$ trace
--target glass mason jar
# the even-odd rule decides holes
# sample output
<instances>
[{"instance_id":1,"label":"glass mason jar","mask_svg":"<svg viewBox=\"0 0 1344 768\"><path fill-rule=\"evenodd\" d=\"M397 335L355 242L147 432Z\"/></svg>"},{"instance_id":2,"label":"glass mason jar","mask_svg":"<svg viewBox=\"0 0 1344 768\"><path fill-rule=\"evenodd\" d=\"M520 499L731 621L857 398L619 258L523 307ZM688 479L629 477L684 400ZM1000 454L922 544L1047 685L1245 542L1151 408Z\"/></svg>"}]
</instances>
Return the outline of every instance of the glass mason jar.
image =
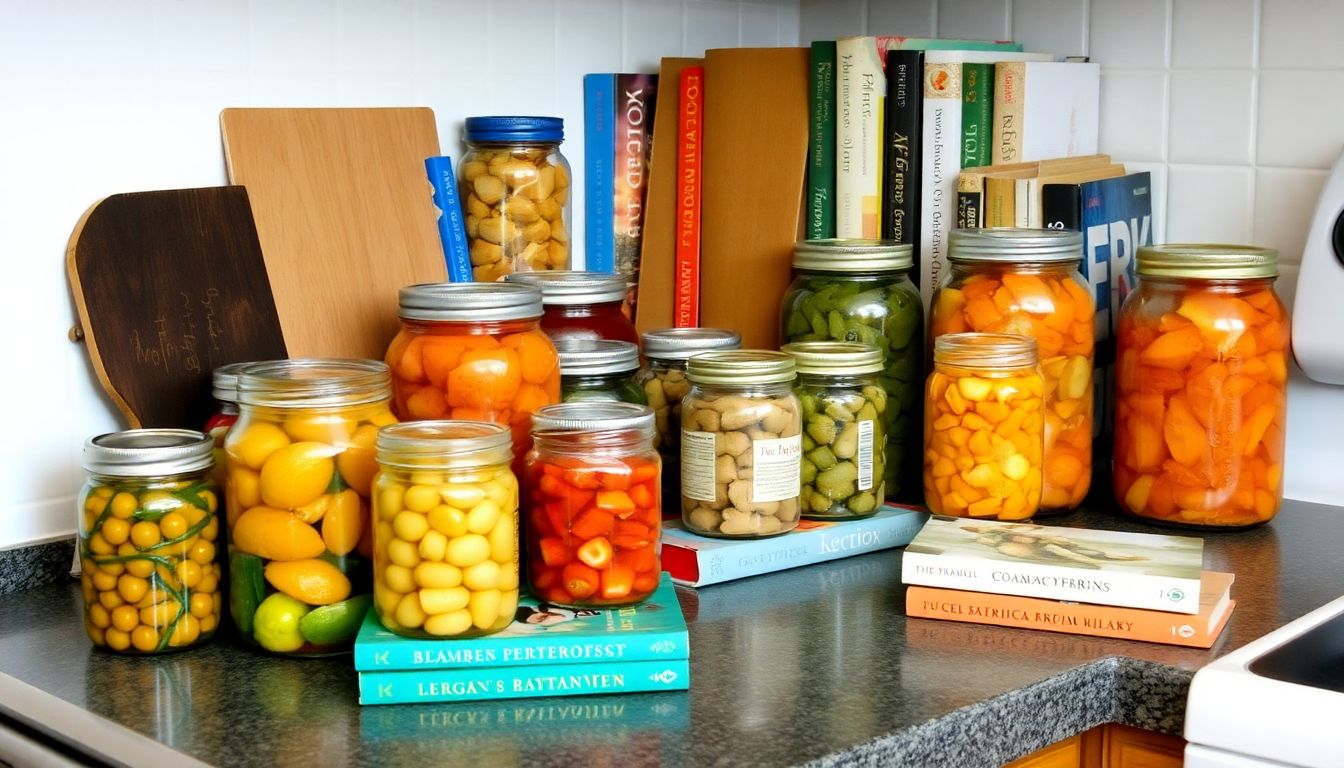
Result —
<instances>
[{"instance_id":1,"label":"glass mason jar","mask_svg":"<svg viewBox=\"0 0 1344 768\"><path fill-rule=\"evenodd\" d=\"M465 127L466 150L459 166L459 187L474 279L482 282L497 281L512 272L569 269L571 258L570 166L558 149L563 140L563 119L554 117L495 116L466 118Z\"/></svg>"},{"instance_id":2,"label":"glass mason jar","mask_svg":"<svg viewBox=\"0 0 1344 768\"><path fill-rule=\"evenodd\" d=\"M349 651L370 601L372 542L369 507L372 480L377 468L374 450L378 429L396 421L389 407L391 390L387 366L372 360L295 359L252 364L241 371L238 385L241 414L225 441L230 470L225 494L229 536L230 613L241 637L247 643L279 654L318 655Z\"/></svg>"},{"instance_id":3,"label":"glass mason jar","mask_svg":"<svg viewBox=\"0 0 1344 768\"><path fill-rule=\"evenodd\" d=\"M783 352L761 350L707 351L689 359L688 374L692 387L682 402L681 441L681 505L683 522L688 530L702 535L731 538L760 538L796 529L800 511L802 441L801 405L793 389L797 369L793 357Z\"/></svg>"},{"instance_id":4,"label":"glass mason jar","mask_svg":"<svg viewBox=\"0 0 1344 768\"><path fill-rule=\"evenodd\" d=\"M935 339L943 334L965 332L1007 333L1031 336L1037 340L1040 365L1045 387L1044 474L1039 516L1062 513L1077 508L1090 489L1093 465L1094 409L1094 356L1095 302L1078 270L1082 254L1081 232L1062 230L995 228L951 230L949 237L949 271L938 286L931 301L930 336Z\"/></svg>"},{"instance_id":5,"label":"glass mason jar","mask_svg":"<svg viewBox=\"0 0 1344 768\"><path fill-rule=\"evenodd\" d=\"M549 603L571 607L627 605L646 599L659 584L661 518L660 460L653 446L653 413L647 406L624 403L585 402L551 405L538 410L533 417L534 448L527 458L526 488L529 500L524 539L528 550L528 578L533 594Z\"/></svg>"},{"instance_id":6,"label":"glass mason jar","mask_svg":"<svg viewBox=\"0 0 1344 768\"><path fill-rule=\"evenodd\" d=\"M544 313L540 323L542 328L556 343L573 339L607 339L639 344L639 337L634 325L621 310L627 291L626 279L619 275L594 272L555 270L556 271L515 273L505 279L510 282L520 282L536 286L541 290Z\"/></svg>"},{"instance_id":7,"label":"glass mason jar","mask_svg":"<svg viewBox=\"0 0 1344 768\"><path fill-rule=\"evenodd\" d=\"M590 401L626 402L645 406L648 399L638 381L640 362L638 347L633 343L622 341L578 339L557 342L561 374L561 402Z\"/></svg>"},{"instance_id":8,"label":"glass mason jar","mask_svg":"<svg viewBox=\"0 0 1344 768\"><path fill-rule=\"evenodd\" d=\"M887 498L918 503L919 457L914 449L919 443L921 392L923 381L923 305L918 292L907 276L913 264L912 246L888 241L839 240L810 240L795 244L793 266L796 275L783 300L781 343L829 340L868 343L884 351L884 366L878 378L888 397L885 430L887 445L884 484Z\"/></svg>"},{"instance_id":9,"label":"glass mason jar","mask_svg":"<svg viewBox=\"0 0 1344 768\"><path fill-rule=\"evenodd\" d=\"M212 470L212 477L219 488L223 488L226 482L227 461L224 451L224 444L228 431L237 420L239 412L237 401L237 388L238 372L251 363L244 362L228 364L217 368L212 372L212 394L218 406L216 412L206 421L203 431L213 439L213 453L215 464Z\"/></svg>"},{"instance_id":10,"label":"glass mason jar","mask_svg":"<svg viewBox=\"0 0 1344 768\"><path fill-rule=\"evenodd\" d=\"M1113 466L1114 493L1122 508L1139 518L1184 526L1227 529L1262 524L1275 516L1281 503L1290 337L1288 315L1272 287L1277 275L1277 251L1237 245L1169 245L1140 247L1136 262L1137 286L1123 304L1117 330L1117 404Z\"/></svg>"},{"instance_id":11,"label":"glass mason jar","mask_svg":"<svg viewBox=\"0 0 1344 768\"><path fill-rule=\"evenodd\" d=\"M132 654L151 654L189 647L212 637L219 623L222 609L221 572L216 543L220 530L217 487L209 474L213 465L212 440L201 432L173 429L139 429L97 436L85 442L83 464L89 476L79 496L81 514L78 538L86 631L96 647Z\"/></svg>"},{"instance_id":12,"label":"glass mason jar","mask_svg":"<svg viewBox=\"0 0 1344 768\"><path fill-rule=\"evenodd\" d=\"M796 359L798 378L795 389L800 399L802 421L801 516L816 519L846 519L866 517L875 513L884 498L883 488L886 444L884 416L888 397L877 381L882 365L882 351L871 345L842 342L798 342L781 348Z\"/></svg>"},{"instance_id":13,"label":"glass mason jar","mask_svg":"<svg viewBox=\"0 0 1344 768\"><path fill-rule=\"evenodd\" d=\"M402 423L379 430L375 450L380 470L374 482L374 600L381 623L395 634L419 638L459 638L490 634L509 626L517 609L519 581L518 482L511 469L512 440L509 428L488 422L444 420Z\"/></svg>"},{"instance_id":14,"label":"glass mason jar","mask_svg":"<svg viewBox=\"0 0 1344 768\"><path fill-rule=\"evenodd\" d=\"M385 359L392 372L393 410L404 421L445 419L491 421L509 426L514 434L514 471L519 474L530 443L531 413L541 406L559 401L561 392L559 360L554 345L538 324L542 313L540 290L532 286L512 284L439 283L408 286L399 292L402 328L387 349Z\"/></svg>"},{"instance_id":15,"label":"glass mason jar","mask_svg":"<svg viewBox=\"0 0 1344 768\"><path fill-rule=\"evenodd\" d=\"M965 332L939 336L934 342L934 369L928 380L925 404L924 487L927 506L935 514L1005 520L1025 520L1036 514L1041 498L1044 419L1044 383L1039 369L1036 339L1028 336Z\"/></svg>"}]
</instances>

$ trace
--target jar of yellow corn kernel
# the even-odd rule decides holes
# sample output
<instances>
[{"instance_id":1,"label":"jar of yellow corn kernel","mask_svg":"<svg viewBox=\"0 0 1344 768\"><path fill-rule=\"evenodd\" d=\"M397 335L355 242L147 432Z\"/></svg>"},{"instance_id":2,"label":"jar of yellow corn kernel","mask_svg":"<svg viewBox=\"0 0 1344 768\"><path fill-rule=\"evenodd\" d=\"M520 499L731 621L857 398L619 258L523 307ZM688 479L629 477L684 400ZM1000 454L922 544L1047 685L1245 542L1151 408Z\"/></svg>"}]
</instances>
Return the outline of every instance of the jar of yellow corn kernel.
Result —
<instances>
[{"instance_id":1,"label":"jar of yellow corn kernel","mask_svg":"<svg viewBox=\"0 0 1344 768\"><path fill-rule=\"evenodd\" d=\"M989 333L954 333L938 337L934 343L934 368L926 386L923 479L926 503L934 514L1021 521L1034 516L1040 504L1042 481L1044 383L1039 368L1036 340L1031 337Z\"/></svg>"},{"instance_id":2,"label":"jar of yellow corn kernel","mask_svg":"<svg viewBox=\"0 0 1344 768\"><path fill-rule=\"evenodd\" d=\"M139 429L93 437L84 446L84 466L90 476L80 495L81 517L78 543L81 559L85 627L95 646L129 654L150 654L189 647L212 637L219 623L222 606L217 541L219 534L218 489L211 477L213 440L201 432L173 429Z\"/></svg>"},{"instance_id":3,"label":"jar of yellow corn kernel","mask_svg":"<svg viewBox=\"0 0 1344 768\"><path fill-rule=\"evenodd\" d=\"M510 467L513 456L510 427L485 421L440 420L413 422L386 427L378 432L376 456L381 469L374 482L374 598L380 620L390 631L409 637L438 639L473 637L500 631L512 622L519 599L518 482Z\"/></svg>"}]
</instances>

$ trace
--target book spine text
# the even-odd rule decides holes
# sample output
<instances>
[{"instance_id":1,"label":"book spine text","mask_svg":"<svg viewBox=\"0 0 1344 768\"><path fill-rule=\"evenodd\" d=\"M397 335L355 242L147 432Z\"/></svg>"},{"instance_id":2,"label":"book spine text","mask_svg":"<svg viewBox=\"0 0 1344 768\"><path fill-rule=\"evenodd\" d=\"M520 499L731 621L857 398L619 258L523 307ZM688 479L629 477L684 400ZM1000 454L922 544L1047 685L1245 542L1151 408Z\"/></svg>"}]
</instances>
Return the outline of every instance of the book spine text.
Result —
<instances>
[{"instance_id":1,"label":"book spine text","mask_svg":"<svg viewBox=\"0 0 1344 768\"><path fill-rule=\"evenodd\" d=\"M701 187L703 132L704 68L699 66L683 68L679 76L678 149L676 163L676 221L674 327L697 327L699 323L699 304Z\"/></svg>"},{"instance_id":2,"label":"book spine text","mask_svg":"<svg viewBox=\"0 0 1344 768\"><path fill-rule=\"evenodd\" d=\"M992 159L990 138L993 125L994 64L988 63L969 63L962 64L962 97L963 103L962 122L961 167L966 168L989 165Z\"/></svg>"},{"instance_id":3,"label":"book spine text","mask_svg":"<svg viewBox=\"0 0 1344 768\"><path fill-rule=\"evenodd\" d=\"M441 212L437 221L440 238L443 248L450 282L469 282L473 280L464 220L458 196L457 184L450 157L436 156L425 159L426 172L433 190L433 201Z\"/></svg>"},{"instance_id":4,"label":"book spine text","mask_svg":"<svg viewBox=\"0 0 1344 768\"><path fill-rule=\"evenodd\" d=\"M1022 157L1023 139L1022 131L1025 107L1024 89L1026 66L1025 62L1001 62L994 65L993 123L995 127L992 151L992 164L1020 163Z\"/></svg>"},{"instance_id":5,"label":"book spine text","mask_svg":"<svg viewBox=\"0 0 1344 768\"><path fill-rule=\"evenodd\" d=\"M844 38L836 43L839 71L837 82L837 106L836 237L874 239L879 237L882 150L881 143L885 79L875 40L870 37Z\"/></svg>"},{"instance_id":6,"label":"book spine text","mask_svg":"<svg viewBox=\"0 0 1344 768\"><path fill-rule=\"evenodd\" d=\"M836 130L836 43L832 41L816 41L812 43L810 105L811 131L809 141L807 235L807 239L831 238L835 236Z\"/></svg>"},{"instance_id":7,"label":"book spine text","mask_svg":"<svg viewBox=\"0 0 1344 768\"><path fill-rule=\"evenodd\" d=\"M614 271L629 278L637 277L648 174L648 165L653 114L656 102L656 76L644 74L621 74L616 77L613 182Z\"/></svg>"},{"instance_id":8,"label":"book spine text","mask_svg":"<svg viewBox=\"0 0 1344 768\"><path fill-rule=\"evenodd\" d=\"M884 138L886 150L883 193L884 203L883 237L904 244L916 245L919 241L920 206L920 165L923 52L919 50L888 50L887 59L888 87Z\"/></svg>"},{"instance_id":9,"label":"book spine text","mask_svg":"<svg viewBox=\"0 0 1344 768\"><path fill-rule=\"evenodd\" d=\"M686 690L689 686L689 659L657 662L642 662L533 666L509 668L359 672L359 699L361 704L464 701L670 690Z\"/></svg>"},{"instance_id":10,"label":"book spine text","mask_svg":"<svg viewBox=\"0 0 1344 768\"><path fill-rule=\"evenodd\" d=\"M615 269L614 193L615 185L613 162L615 157L614 114L615 103L614 92L616 77L611 74L589 74L584 77L585 224L585 270L610 273Z\"/></svg>"}]
</instances>

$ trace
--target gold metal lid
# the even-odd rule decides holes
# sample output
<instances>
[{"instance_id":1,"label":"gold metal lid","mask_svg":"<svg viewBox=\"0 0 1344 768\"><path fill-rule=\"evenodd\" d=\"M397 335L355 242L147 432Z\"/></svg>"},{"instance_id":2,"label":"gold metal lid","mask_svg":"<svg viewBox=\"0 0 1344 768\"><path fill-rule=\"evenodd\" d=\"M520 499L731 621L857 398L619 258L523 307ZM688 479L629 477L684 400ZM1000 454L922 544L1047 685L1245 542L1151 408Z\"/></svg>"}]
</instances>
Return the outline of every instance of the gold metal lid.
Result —
<instances>
[{"instance_id":1,"label":"gold metal lid","mask_svg":"<svg viewBox=\"0 0 1344 768\"><path fill-rule=\"evenodd\" d=\"M796 363L792 355L777 351L744 349L706 352L692 356L687 364L687 376L692 383L730 385L789 383L796 379Z\"/></svg>"},{"instance_id":2,"label":"gold metal lid","mask_svg":"<svg viewBox=\"0 0 1344 768\"><path fill-rule=\"evenodd\" d=\"M1080 232L1068 230L996 227L987 228L954 229L949 232L948 261L957 263L1004 262L1063 263L1080 261L1082 257L1082 237Z\"/></svg>"},{"instance_id":3,"label":"gold metal lid","mask_svg":"<svg viewBox=\"0 0 1344 768\"><path fill-rule=\"evenodd\" d=\"M429 420L388 425L378 431L375 444L375 456L380 465L412 470L429 469L465 469L508 464L513 458L511 430L506 426L489 422L465 420Z\"/></svg>"},{"instance_id":4,"label":"gold metal lid","mask_svg":"<svg viewBox=\"0 0 1344 768\"><path fill-rule=\"evenodd\" d=\"M1136 276L1145 277L1197 278L1228 280L1277 278L1278 251L1274 249L1255 246L1225 244L1164 244L1139 247L1137 253L1135 267Z\"/></svg>"},{"instance_id":5,"label":"gold metal lid","mask_svg":"<svg viewBox=\"0 0 1344 768\"><path fill-rule=\"evenodd\" d=\"M283 408L312 408L353 406L385 401L391 398L391 379L389 367L382 361L358 359L331 359L309 358L259 362L245 366L238 374L238 400L239 404Z\"/></svg>"},{"instance_id":6,"label":"gold metal lid","mask_svg":"<svg viewBox=\"0 0 1344 768\"><path fill-rule=\"evenodd\" d=\"M627 292L626 278L618 274L565 270L544 270L531 272L516 272L505 276L505 282L530 284L538 287L542 294L543 305L580 305L623 301Z\"/></svg>"},{"instance_id":7,"label":"gold metal lid","mask_svg":"<svg viewBox=\"0 0 1344 768\"><path fill-rule=\"evenodd\" d=\"M450 283L412 284L399 290L400 318L423 321L498 321L539 318L544 313L541 289L536 286L517 283L486 282Z\"/></svg>"},{"instance_id":8,"label":"gold metal lid","mask_svg":"<svg viewBox=\"0 0 1344 768\"><path fill-rule=\"evenodd\" d=\"M655 424L653 410L647 406L620 402L576 401L577 402L550 404L537 409L532 415L532 434L537 437L558 433L635 430L653 437Z\"/></svg>"},{"instance_id":9,"label":"gold metal lid","mask_svg":"<svg viewBox=\"0 0 1344 768\"><path fill-rule=\"evenodd\" d=\"M913 245L901 244L893 240L835 239L800 240L794 246L793 265L796 269L808 271L849 273L907 271L913 267Z\"/></svg>"},{"instance_id":10,"label":"gold metal lid","mask_svg":"<svg viewBox=\"0 0 1344 768\"><path fill-rule=\"evenodd\" d=\"M840 376L875 373L883 368L883 352L875 346L861 343L827 341L792 342L781 347L782 351L794 357L798 375L835 375Z\"/></svg>"},{"instance_id":11,"label":"gold metal lid","mask_svg":"<svg viewBox=\"0 0 1344 768\"><path fill-rule=\"evenodd\" d=\"M941 335L934 340L933 363L969 368L1008 369L1035 367L1038 363L1038 352L1036 338L1013 334L965 332Z\"/></svg>"},{"instance_id":12,"label":"gold metal lid","mask_svg":"<svg viewBox=\"0 0 1344 768\"><path fill-rule=\"evenodd\" d=\"M645 355L650 358L662 360L685 360L695 354L707 351L721 349L738 349L741 344L740 333L731 330L702 327L686 328L688 327L657 329L644 332L641 338Z\"/></svg>"}]
</instances>

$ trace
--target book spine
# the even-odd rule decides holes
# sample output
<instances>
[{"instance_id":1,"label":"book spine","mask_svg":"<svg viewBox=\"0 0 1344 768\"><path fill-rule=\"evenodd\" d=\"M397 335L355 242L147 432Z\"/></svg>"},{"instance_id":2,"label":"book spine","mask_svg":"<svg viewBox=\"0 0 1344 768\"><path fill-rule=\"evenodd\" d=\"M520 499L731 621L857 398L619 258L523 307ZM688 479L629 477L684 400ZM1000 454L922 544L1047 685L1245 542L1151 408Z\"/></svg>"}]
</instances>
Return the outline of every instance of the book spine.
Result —
<instances>
[{"instance_id":1,"label":"book spine","mask_svg":"<svg viewBox=\"0 0 1344 768\"><path fill-rule=\"evenodd\" d=\"M913 245L919 243L920 199L920 165L923 50L888 50L887 59L888 86L884 138L886 150L883 193L884 205L883 237L900 243Z\"/></svg>"},{"instance_id":2,"label":"book spine","mask_svg":"<svg viewBox=\"0 0 1344 768\"><path fill-rule=\"evenodd\" d=\"M648 165L653 112L656 104L656 76L647 74L622 74L616 76L614 130L613 200L614 260L613 271L633 280L638 274L639 252L642 239L645 194L647 189Z\"/></svg>"},{"instance_id":3,"label":"book spine","mask_svg":"<svg viewBox=\"0 0 1344 768\"><path fill-rule=\"evenodd\" d=\"M835 237L836 131L836 41L814 41L811 50L811 95L810 114L811 130L809 148L807 240Z\"/></svg>"},{"instance_id":4,"label":"book spine","mask_svg":"<svg viewBox=\"0 0 1344 768\"><path fill-rule=\"evenodd\" d=\"M1081 213L1081 187L1077 184L1047 184L1042 187L1041 200L1043 227L1051 229L1081 231L1082 224Z\"/></svg>"},{"instance_id":5,"label":"book spine","mask_svg":"<svg viewBox=\"0 0 1344 768\"><path fill-rule=\"evenodd\" d=\"M1125 607L1193 614L1199 611L1200 581L1127 572L1111 572L1088 570L1038 563L966 557L946 554L937 555L907 549L902 560L902 581L906 584L1060 600L1066 600Z\"/></svg>"},{"instance_id":6,"label":"book spine","mask_svg":"<svg viewBox=\"0 0 1344 768\"><path fill-rule=\"evenodd\" d=\"M881 164L883 151L881 145L882 107L885 91L885 77L873 37L857 37L837 40L837 104L836 237L874 239L880 236L879 227L882 177Z\"/></svg>"},{"instance_id":7,"label":"book spine","mask_svg":"<svg viewBox=\"0 0 1344 768\"><path fill-rule=\"evenodd\" d=\"M960 166L966 168L989 165L992 157L990 141L994 102L994 65L989 63L968 63L962 65L962 137Z\"/></svg>"},{"instance_id":8,"label":"book spine","mask_svg":"<svg viewBox=\"0 0 1344 768\"><path fill-rule=\"evenodd\" d=\"M958 176L957 195L957 216L956 227L961 228L978 228L984 226L984 195L985 177L983 173L969 173L963 172Z\"/></svg>"},{"instance_id":9,"label":"book spine","mask_svg":"<svg viewBox=\"0 0 1344 768\"><path fill-rule=\"evenodd\" d=\"M985 177L984 225L988 227L1015 227L1016 189L1015 179L1007 178Z\"/></svg>"},{"instance_id":10,"label":"book spine","mask_svg":"<svg viewBox=\"0 0 1344 768\"><path fill-rule=\"evenodd\" d=\"M477 669L362 672L358 673L359 701L361 705L425 702L447 702L614 693L683 690L689 688L689 659L678 659L655 662L625 662L594 664L556 665Z\"/></svg>"},{"instance_id":11,"label":"book spine","mask_svg":"<svg viewBox=\"0 0 1344 768\"><path fill-rule=\"evenodd\" d=\"M441 641L400 638L391 641L357 642L354 652L354 667L360 671L375 671L522 667L541 664L571 665L578 663L662 662L687 657L690 653L686 631L663 631L619 634L599 639L567 637L563 633L541 634L534 639L481 637L466 643L445 644Z\"/></svg>"},{"instance_id":12,"label":"book spine","mask_svg":"<svg viewBox=\"0 0 1344 768\"><path fill-rule=\"evenodd\" d=\"M947 265L948 233L955 223L956 209L956 181L959 169L961 128L961 96L960 85L961 63L926 63L923 74L924 110L922 152L922 202L919 277L919 286L926 313L933 293Z\"/></svg>"},{"instance_id":13,"label":"book spine","mask_svg":"<svg viewBox=\"0 0 1344 768\"><path fill-rule=\"evenodd\" d=\"M675 259L675 284L674 327L699 327L700 277L700 250L701 186L703 135L704 67L684 67L679 74L678 150L676 163L677 203Z\"/></svg>"},{"instance_id":14,"label":"book spine","mask_svg":"<svg viewBox=\"0 0 1344 768\"><path fill-rule=\"evenodd\" d=\"M469 282L473 280L464 220L458 196L457 184L450 157L436 156L425 158L426 173L433 191L433 201L440 212L437 223L445 258L450 282Z\"/></svg>"},{"instance_id":15,"label":"book spine","mask_svg":"<svg viewBox=\"0 0 1344 768\"><path fill-rule=\"evenodd\" d=\"M1023 141L1022 131L1025 103L1025 62L1001 62L994 65L993 123L995 127L991 162L996 165L1020 162L1022 157Z\"/></svg>"},{"instance_id":16,"label":"book spine","mask_svg":"<svg viewBox=\"0 0 1344 768\"><path fill-rule=\"evenodd\" d=\"M1015 179L1014 189L1015 199L1013 226L1026 228L1030 226L1031 202L1033 191L1036 187L1036 178L1031 178Z\"/></svg>"},{"instance_id":17,"label":"book spine","mask_svg":"<svg viewBox=\"0 0 1344 768\"><path fill-rule=\"evenodd\" d=\"M615 154L614 119L615 100L614 96L615 74L587 74L584 78L585 220L585 270L612 273L615 267L614 242L614 164Z\"/></svg>"}]
</instances>

